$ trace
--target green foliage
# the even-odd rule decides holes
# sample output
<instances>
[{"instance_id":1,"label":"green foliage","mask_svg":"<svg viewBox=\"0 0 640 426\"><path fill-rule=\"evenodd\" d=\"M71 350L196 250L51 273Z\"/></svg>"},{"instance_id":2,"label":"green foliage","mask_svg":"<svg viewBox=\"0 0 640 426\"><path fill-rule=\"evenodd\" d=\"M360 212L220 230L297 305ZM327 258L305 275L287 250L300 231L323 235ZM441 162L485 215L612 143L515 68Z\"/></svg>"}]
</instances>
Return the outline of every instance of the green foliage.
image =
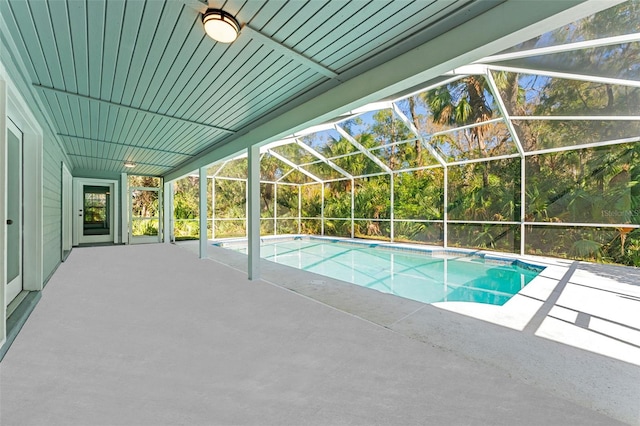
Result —
<instances>
[{"instance_id":1,"label":"green foliage","mask_svg":"<svg viewBox=\"0 0 640 426\"><path fill-rule=\"evenodd\" d=\"M197 177L189 176L175 182L174 187L174 217L177 219L194 219L198 217L199 213L199 204L198 181Z\"/></svg>"},{"instance_id":2,"label":"green foliage","mask_svg":"<svg viewBox=\"0 0 640 426\"><path fill-rule=\"evenodd\" d=\"M198 219L179 219L175 218L174 221L174 235L177 240L195 239L199 238L199 223Z\"/></svg>"},{"instance_id":3,"label":"green foliage","mask_svg":"<svg viewBox=\"0 0 640 426\"><path fill-rule=\"evenodd\" d=\"M582 239L584 240L579 240L573 243L572 248L572 254L579 258L587 258L585 259L593 258L597 260L600 260L602 256L601 250L601 246L598 242L590 240L586 240Z\"/></svg>"},{"instance_id":4,"label":"green foliage","mask_svg":"<svg viewBox=\"0 0 640 426\"><path fill-rule=\"evenodd\" d=\"M472 248L489 249L498 251L515 252L519 251L520 245L519 227L517 225L473 224L449 224L449 233L448 237L450 246Z\"/></svg>"},{"instance_id":5,"label":"green foliage","mask_svg":"<svg viewBox=\"0 0 640 426\"><path fill-rule=\"evenodd\" d=\"M402 173L395 176L394 183L394 214L396 219L413 219L442 220L444 211L443 207L444 195L443 181L444 177L443 170L440 168L411 173Z\"/></svg>"},{"instance_id":6,"label":"green foliage","mask_svg":"<svg viewBox=\"0 0 640 426\"><path fill-rule=\"evenodd\" d=\"M454 220L495 221L518 221L520 216L520 158L470 164L449 168L449 217Z\"/></svg>"},{"instance_id":7,"label":"green foliage","mask_svg":"<svg viewBox=\"0 0 640 426\"><path fill-rule=\"evenodd\" d=\"M132 236L158 236L158 220L134 220L132 224Z\"/></svg>"},{"instance_id":8,"label":"green foliage","mask_svg":"<svg viewBox=\"0 0 640 426\"><path fill-rule=\"evenodd\" d=\"M394 221L394 228L395 240L399 242L407 242L422 243L436 245L442 244L443 240L443 232L442 225L438 223L410 222L405 221Z\"/></svg>"}]
</instances>

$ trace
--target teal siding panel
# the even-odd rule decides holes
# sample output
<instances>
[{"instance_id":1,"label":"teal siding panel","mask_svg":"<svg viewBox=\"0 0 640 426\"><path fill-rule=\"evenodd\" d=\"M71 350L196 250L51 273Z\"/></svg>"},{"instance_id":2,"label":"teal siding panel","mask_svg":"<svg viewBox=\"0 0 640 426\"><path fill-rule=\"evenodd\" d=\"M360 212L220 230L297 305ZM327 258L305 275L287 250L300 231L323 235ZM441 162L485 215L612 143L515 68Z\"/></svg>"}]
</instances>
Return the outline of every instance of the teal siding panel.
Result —
<instances>
[{"instance_id":1,"label":"teal siding panel","mask_svg":"<svg viewBox=\"0 0 640 426\"><path fill-rule=\"evenodd\" d=\"M62 221L61 212L61 190L62 186L61 177L61 166L64 156L53 136L48 133L43 139L43 277L48 277L55 269L59 264L61 260L61 238L62 234L61 225Z\"/></svg>"}]
</instances>

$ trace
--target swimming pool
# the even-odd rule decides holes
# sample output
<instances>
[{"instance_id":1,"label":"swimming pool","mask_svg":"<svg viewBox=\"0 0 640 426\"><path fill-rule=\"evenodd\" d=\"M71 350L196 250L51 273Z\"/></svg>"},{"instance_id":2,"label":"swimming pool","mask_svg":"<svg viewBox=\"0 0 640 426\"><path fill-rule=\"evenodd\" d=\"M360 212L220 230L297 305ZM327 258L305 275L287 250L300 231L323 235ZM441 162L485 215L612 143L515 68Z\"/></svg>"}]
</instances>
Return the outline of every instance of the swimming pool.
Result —
<instances>
[{"instance_id":1,"label":"swimming pool","mask_svg":"<svg viewBox=\"0 0 640 426\"><path fill-rule=\"evenodd\" d=\"M543 268L527 264L511 259L485 256L463 251L409 249L381 244L359 243L309 237L298 237L286 239L263 240L261 247L261 257L281 264L316 273L383 292L426 303L457 301L502 305L538 275ZM216 243L215 245L246 253L246 242Z\"/></svg>"}]
</instances>

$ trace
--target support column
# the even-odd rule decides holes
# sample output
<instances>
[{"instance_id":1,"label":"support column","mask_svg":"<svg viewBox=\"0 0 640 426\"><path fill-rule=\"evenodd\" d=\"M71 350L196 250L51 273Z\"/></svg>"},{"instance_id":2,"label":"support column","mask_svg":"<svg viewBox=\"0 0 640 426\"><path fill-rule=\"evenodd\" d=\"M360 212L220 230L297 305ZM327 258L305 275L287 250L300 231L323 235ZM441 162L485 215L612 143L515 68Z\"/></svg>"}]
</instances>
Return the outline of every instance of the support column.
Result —
<instances>
[{"instance_id":1,"label":"support column","mask_svg":"<svg viewBox=\"0 0 640 426\"><path fill-rule=\"evenodd\" d=\"M165 182L163 185L163 210L162 214L163 222L163 233L162 235L164 243L171 243L173 230L171 226L173 217L173 182Z\"/></svg>"},{"instance_id":2,"label":"support column","mask_svg":"<svg viewBox=\"0 0 640 426\"><path fill-rule=\"evenodd\" d=\"M525 206L525 190L526 168L526 157L521 155L521 195L520 218L520 254L523 255L525 254L525 213L526 215Z\"/></svg>"},{"instance_id":3,"label":"support column","mask_svg":"<svg viewBox=\"0 0 640 426\"><path fill-rule=\"evenodd\" d=\"M443 244L444 248L448 248L448 222L447 224L448 218L448 168L446 165L444 168L443 186L444 184L443 217Z\"/></svg>"},{"instance_id":4,"label":"support column","mask_svg":"<svg viewBox=\"0 0 640 426\"><path fill-rule=\"evenodd\" d=\"M119 240L124 244L129 244L130 242L129 226L130 218L130 209L129 204L130 200L130 196L128 184L128 173L121 173L120 185L121 187L121 205L120 207L122 220L120 226L121 239Z\"/></svg>"},{"instance_id":5,"label":"support column","mask_svg":"<svg viewBox=\"0 0 640 426\"><path fill-rule=\"evenodd\" d=\"M301 195L302 197L301 185L298 185L298 234L301 234Z\"/></svg>"},{"instance_id":6,"label":"support column","mask_svg":"<svg viewBox=\"0 0 640 426\"><path fill-rule=\"evenodd\" d=\"M324 236L325 232L324 227L325 229L325 218L324 211L325 199L324 192L325 188L325 184L323 181L321 184L321 235Z\"/></svg>"},{"instance_id":7,"label":"support column","mask_svg":"<svg viewBox=\"0 0 640 426\"><path fill-rule=\"evenodd\" d=\"M216 185L215 184L215 176L213 176L212 179L212 200L211 204L212 210L212 239L215 239L215 198L216 194L215 189Z\"/></svg>"},{"instance_id":8,"label":"support column","mask_svg":"<svg viewBox=\"0 0 640 426\"><path fill-rule=\"evenodd\" d=\"M355 232L354 225L354 220L355 200L355 189L354 187L355 183L353 178L351 181L351 237L353 240Z\"/></svg>"},{"instance_id":9,"label":"support column","mask_svg":"<svg viewBox=\"0 0 640 426\"><path fill-rule=\"evenodd\" d=\"M248 214L247 218L248 226L247 230L248 236L248 278L251 280L256 280L260 278L260 151L259 146L255 145L248 148L248 191L247 196Z\"/></svg>"},{"instance_id":10,"label":"support column","mask_svg":"<svg viewBox=\"0 0 640 426\"><path fill-rule=\"evenodd\" d=\"M273 227L273 236L277 235L277 191L278 187L277 183L274 183L274 203L273 210L274 208Z\"/></svg>"},{"instance_id":11,"label":"support column","mask_svg":"<svg viewBox=\"0 0 640 426\"><path fill-rule=\"evenodd\" d=\"M207 168L202 166L199 170L199 246L199 256L201 260L207 258L207 174Z\"/></svg>"},{"instance_id":12,"label":"support column","mask_svg":"<svg viewBox=\"0 0 640 426\"><path fill-rule=\"evenodd\" d=\"M246 199L245 206L245 237L248 238L249 220L249 181L247 178L245 181L245 201Z\"/></svg>"},{"instance_id":13,"label":"support column","mask_svg":"<svg viewBox=\"0 0 640 426\"><path fill-rule=\"evenodd\" d=\"M394 242L394 175L392 172L390 175L390 242Z\"/></svg>"}]
</instances>

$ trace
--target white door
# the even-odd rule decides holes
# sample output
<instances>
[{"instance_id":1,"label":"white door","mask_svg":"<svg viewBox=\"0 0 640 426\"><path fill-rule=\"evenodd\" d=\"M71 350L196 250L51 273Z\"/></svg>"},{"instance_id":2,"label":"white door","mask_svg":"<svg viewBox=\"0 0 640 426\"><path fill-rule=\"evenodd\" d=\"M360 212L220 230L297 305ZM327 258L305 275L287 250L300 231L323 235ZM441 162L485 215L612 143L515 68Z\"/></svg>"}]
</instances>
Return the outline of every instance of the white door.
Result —
<instances>
[{"instance_id":1,"label":"white door","mask_svg":"<svg viewBox=\"0 0 640 426\"><path fill-rule=\"evenodd\" d=\"M75 221L74 226L73 245L99 243L116 243L117 227L117 181L94 179L74 178L74 215Z\"/></svg>"},{"instance_id":2,"label":"white door","mask_svg":"<svg viewBox=\"0 0 640 426\"><path fill-rule=\"evenodd\" d=\"M7 306L22 290L23 286L22 272L23 264L23 200L22 151L22 133L11 121L7 120L8 125L7 140L7 160L6 201L7 211L6 234L6 251L7 263L6 267L7 275L6 302Z\"/></svg>"}]
</instances>

